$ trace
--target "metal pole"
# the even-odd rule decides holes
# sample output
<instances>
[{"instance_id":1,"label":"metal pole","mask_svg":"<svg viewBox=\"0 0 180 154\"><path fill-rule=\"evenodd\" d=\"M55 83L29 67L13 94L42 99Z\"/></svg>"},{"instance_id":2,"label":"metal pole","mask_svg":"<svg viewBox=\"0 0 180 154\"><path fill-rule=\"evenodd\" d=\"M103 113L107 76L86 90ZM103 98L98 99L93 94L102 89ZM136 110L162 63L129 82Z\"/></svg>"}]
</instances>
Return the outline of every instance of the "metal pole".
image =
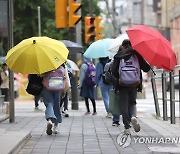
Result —
<instances>
[{"instance_id":1,"label":"metal pole","mask_svg":"<svg viewBox=\"0 0 180 154\"><path fill-rule=\"evenodd\" d=\"M144 0L141 0L141 24L144 24Z\"/></svg>"},{"instance_id":2,"label":"metal pole","mask_svg":"<svg viewBox=\"0 0 180 154\"><path fill-rule=\"evenodd\" d=\"M160 112L159 105L158 101L157 90L154 77L151 78L152 88L154 99L155 104L156 116L160 117Z\"/></svg>"},{"instance_id":3,"label":"metal pole","mask_svg":"<svg viewBox=\"0 0 180 154\"><path fill-rule=\"evenodd\" d=\"M71 94L72 103L72 107L71 108L75 110L78 110L79 109L78 102L78 92L77 88L78 82L77 84L78 79L77 76L77 72L74 76L73 74L73 84ZM69 28L69 35L70 41L76 42L76 39L75 28ZM76 63L77 61L77 53L71 53L73 52L69 53L69 58Z\"/></svg>"},{"instance_id":4,"label":"metal pole","mask_svg":"<svg viewBox=\"0 0 180 154\"><path fill-rule=\"evenodd\" d=\"M162 92L163 106L163 120L167 121L168 120L167 113L167 99L166 84L166 75L164 71L163 70L162 77Z\"/></svg>"},{"instance_id":5,"label":"metal pole","mask_svg":"<svg viewBox=\"0 0 180 154\"><path fill-rule=\"evenodd\" d=\"M93 0L89 0L89 11L91 17L93 14Z\"/></svg>"},{"instance_id":6,"label":"metal pole","mask_svg":"<svg viewBox=\"0 0 180 154\"><path fill-rule=\"evenodd\" d=\"M179 83L178 87L179 93L179 125L180 123L180 69L179 72Z\"/></svg>"},{"instance_id":7,"label":"metal pole","mask_svg":"<svg viewBox=\"0 0 180 154\"><path fill-rule=\"evenodd\" d=\"M40 6L38 6L38 32L40 37L41 35L41 15L40 12L41 14L40 10Z\"/></svg>"},{"instance_id":8,"label":"metal pole","mask_svg":"<svg viewBox=\"0 0 180 154\"><path fill-rule=\"evenodd\" d=\"M117 31L117 25L115 17L116 15L115 1L116 0L113 0L112 3L112 11L113 9L112 13L113 11L112 16L114 23L114 36L116 37L118 32Z\"/></svg>"},{"instance_id":9,"label":"metal pole","mask_svg":"<svg viewBox=\"0 0 180 154\"><path fill-rule=\"evenodd\" d=\"M9 70L9 122L11 123L15 121L14 105L14 76L13 72ZM8 0L8 49L11 49L13 46L13 0Z\"/></svg>"},{"instance_id":10,"label":"metal pole","mask_svg":"<svg viewBox=\"0 0 180 154\"><path fill-rule=\"evenodd\" d=\"M175 124L175 97L174 82L174 77L172 76L173 74L173 72L168 73L170 74L170 112L171 124Z\"/></svg>"}]
</instances>

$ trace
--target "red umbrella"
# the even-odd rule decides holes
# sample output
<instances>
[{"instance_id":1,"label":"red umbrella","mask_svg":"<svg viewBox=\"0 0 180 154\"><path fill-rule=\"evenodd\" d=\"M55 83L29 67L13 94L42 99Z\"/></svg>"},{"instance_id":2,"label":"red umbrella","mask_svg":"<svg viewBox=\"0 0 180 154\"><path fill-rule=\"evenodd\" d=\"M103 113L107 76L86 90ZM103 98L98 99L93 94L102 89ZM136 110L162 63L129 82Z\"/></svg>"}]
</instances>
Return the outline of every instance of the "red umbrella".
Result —
<instances>
[{"instance_id":1,"label":"red umbrella","mask_svg":"<svg viewBox=\"0 0 180 154\"><path fill-rule=\"evenodd\" d=\"M162 68L166 70L171 71L177 63L176 58L176 56L172 49L171 44L168 40L163 37L159 32L146 26L142 25L135 25L130 28L131 29L126 30L133 48L143 57L145 58L147 62L152 65L157 67Z\"/></svg>"}]
</instances>

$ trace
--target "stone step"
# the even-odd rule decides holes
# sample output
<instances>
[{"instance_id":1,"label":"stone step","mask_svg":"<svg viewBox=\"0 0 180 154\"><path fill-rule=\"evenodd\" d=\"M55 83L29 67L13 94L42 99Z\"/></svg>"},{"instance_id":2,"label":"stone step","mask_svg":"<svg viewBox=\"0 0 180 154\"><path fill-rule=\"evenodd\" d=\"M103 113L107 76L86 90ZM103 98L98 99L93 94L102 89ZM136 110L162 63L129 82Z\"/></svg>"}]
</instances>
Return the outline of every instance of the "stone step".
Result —
<instances>
[{"instance_id":1,"label":"stone step","mask_svg":"<svg viewBox=\"0 0 180 154\"><path fill-rule=\"evenodd\" d=\"M25 131L8 131L1 129L0 130L0 143L1 147L0 150L0 154L16 154L23 146L26 142L31 136L31 132Z\"/></svg>"}]
</instances>

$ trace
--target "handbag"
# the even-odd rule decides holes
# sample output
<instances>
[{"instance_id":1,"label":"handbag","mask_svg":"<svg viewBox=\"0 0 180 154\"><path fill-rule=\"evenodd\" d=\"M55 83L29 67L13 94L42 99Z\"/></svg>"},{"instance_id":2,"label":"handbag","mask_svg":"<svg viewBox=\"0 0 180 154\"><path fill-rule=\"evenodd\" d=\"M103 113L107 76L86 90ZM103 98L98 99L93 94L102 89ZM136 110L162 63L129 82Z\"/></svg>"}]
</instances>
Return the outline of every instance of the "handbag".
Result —
<instances>
[{"instance_id":1,"label":"handbag","mask_svg":"<svg viewBox=\"0 0 180 154\"><path fill-rule=\"evenodd\" d=\"M116 91L115 93L115 89L111 89L110 91L109 98L109 112L111 112L113 114L117 115L121 115L121 113L120 100L119 91Z\"/></svg>"},{"instance_id":2,"label":"handbag","mask_svg":"<svg viewBox=\"0 0 180 154\"><path fill-rule=\"evenodd\" d=\"M66 83L65 87L64 92L65 93L69 91L71 87L70 79L68 74L68 70L66 66L65 67L65 71Z\"/></svg>"}]
</instances>

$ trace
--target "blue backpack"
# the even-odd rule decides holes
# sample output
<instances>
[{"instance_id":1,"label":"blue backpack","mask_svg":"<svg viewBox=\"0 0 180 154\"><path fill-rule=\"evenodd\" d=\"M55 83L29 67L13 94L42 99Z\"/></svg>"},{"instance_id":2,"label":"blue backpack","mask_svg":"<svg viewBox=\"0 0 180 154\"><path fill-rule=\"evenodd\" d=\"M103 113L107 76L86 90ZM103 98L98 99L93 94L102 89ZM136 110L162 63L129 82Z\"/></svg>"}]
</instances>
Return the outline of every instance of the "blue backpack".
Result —
<instances>
[{"instance_id":1,"label":"blue backpack","mask_svg":"<svg viewBox=\"0 0 180 154\"><path fill-rule=\"evenodd\" d=\"M90 86L95 86L96 85L95 81L96 69L94 65L95 64L90 63L86 63L88 66L85 76L85 83Z\"/></svg>"},{"instance_id":2,"label":"blue backpack","mask_svg":"<svg viewBox=\"0 0 180 154\"><path fill-rule=\"evenodd\" d=\"M140 83L140 67L138 59L136 55L134 53L133 56L132 54L128 60L122 59L120 59L119 68L119 84L126 87L137 87Z\"/></svg>"}]
</instances>

